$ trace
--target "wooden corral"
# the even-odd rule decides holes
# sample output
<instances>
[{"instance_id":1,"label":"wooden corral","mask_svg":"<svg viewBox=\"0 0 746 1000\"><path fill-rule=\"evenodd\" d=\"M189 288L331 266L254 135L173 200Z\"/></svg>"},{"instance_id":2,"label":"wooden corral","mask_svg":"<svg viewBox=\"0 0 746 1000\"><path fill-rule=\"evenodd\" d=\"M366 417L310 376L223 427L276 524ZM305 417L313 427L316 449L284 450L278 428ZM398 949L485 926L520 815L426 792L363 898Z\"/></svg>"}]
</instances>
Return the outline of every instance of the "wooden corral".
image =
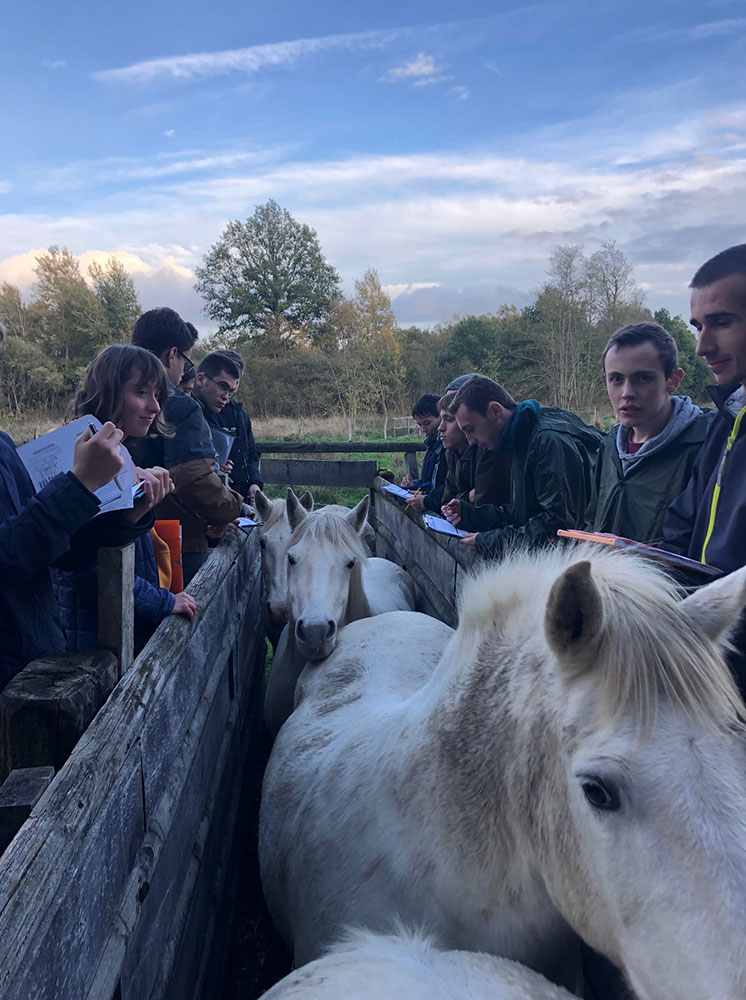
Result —
<instances>
[{"instance_id":1,"label":"wooden corral","mask_svg":"<svg viewBox=\"0 0 746 1000\"><path fill-rule=\"evenodd\" d=\"M205 987L211 947L224 929L223 890L236 861L235 825L243 773L261 737L261 690L265 644L259 616L260 568L257 537L234 532L226 536L189 587L199 606L194 624L179 616L166 619L111 695L0 860L0 995L6 1000L152 1000L169 996L186 1000L212 994Z\"/></svg>"},{"instance_id":2,"label":"wooden corral","mask_svg":"<svg viewBox=\"0 0 746 1000\"><path fill-rule=\"evenodd\" d=\"M372 504L369 519L376 533L376 554L393 560L406 569L414 579L417 595L417 609L438 618L452 627L456 628L458 600L462 586L474 568L477 559L455 538L424 529L421 515L405 508L389 494L382 492L385 481L377 477L371 491Z\"/></svg>"},{"instance_id":3,"label":"wooden corral","mask_svg":"<svg viewBox=\"0 0 746 1000\"><path fill-rule=\"evenodd\" d=\"M261 470L264 481L271 484L342 486L372 486L377 470L375 461L362 461L358 462L285 459L261 458ZM418 475L417 453L425 450L425 445L417 442L397 443L372 442L368 443L286 442L256 442L260 455L367 454L404 453L407 472L415 479Z\"/></svg>"}]
</instances>

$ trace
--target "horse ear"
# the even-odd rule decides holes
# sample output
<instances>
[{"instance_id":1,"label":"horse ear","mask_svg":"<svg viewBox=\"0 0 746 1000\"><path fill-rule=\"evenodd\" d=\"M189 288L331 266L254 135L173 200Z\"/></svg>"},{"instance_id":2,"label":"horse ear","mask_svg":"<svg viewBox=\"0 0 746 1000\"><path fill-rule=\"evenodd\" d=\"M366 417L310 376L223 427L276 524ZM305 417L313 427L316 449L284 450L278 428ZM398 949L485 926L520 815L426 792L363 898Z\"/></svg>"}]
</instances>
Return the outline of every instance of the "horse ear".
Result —
<instances>
[{"instance_id":1,"label":"horse ear","mask_svg":"<svg viewBox=\"0 0 746 1000\"><path fill-rule=\"evenodd\" d=\"M360 535L366 522L369 507L369 497L366 495L346 516L347 521L352 527Z\"/></svg>"},{"instance_id":2,"label":"horse ear","mask_svg":"<svg viewBox=\"0 0 746 1000\"><path fill-rule=\"evenodd\" d=\"M267 520L272 509L272 502L263 494L261 490L257 490L254 495L253 504L263 520Z\"/></svg>"},{"instance_id":3,"label":"horse ear","mask_svg":"<svg viewBox=\"0 0 746 1000\"><path fill-rule=\"evenodd\" d=\"M716 644L724 644L738 625L741 611L746 603L746 566L695 591L681 602L680 607L690 620Z\"/></svg>"},{"instance_id":4,"label":"horse ear","mask_svg":"<svg viewBox=\"0 0 746 1000\"><path fill-rule=\"evenodd\" d=\"M586 560L572 565L555 581L550 592L545 613L545 633L550 647L557 656L582 654L592 647L603 621L603 609L601 596L592 577L590 562Z\"/></svg>"},{"instance_id":5,"label":"horse ear","mask_svg":"<svg viewBox=\"0 0 746 1000\"><path fill-rule=\"evenodd\" d=\"M286 501L286 512L291 529L294 530L308 515L306 511L301 505L298 499L291 488L288 487Z\"/></svg>"},{"instance_id":6,"label":"horse ear","mask_svg":"<svg viewBox=\"0 0 746 1000\"><path fill-rule=\"evenodd\" d=\"M307 490L300 496L299 501L300 505L309 513L313 511L314 505L314 500L312 494Z\"/></svg>"}]
</instances>

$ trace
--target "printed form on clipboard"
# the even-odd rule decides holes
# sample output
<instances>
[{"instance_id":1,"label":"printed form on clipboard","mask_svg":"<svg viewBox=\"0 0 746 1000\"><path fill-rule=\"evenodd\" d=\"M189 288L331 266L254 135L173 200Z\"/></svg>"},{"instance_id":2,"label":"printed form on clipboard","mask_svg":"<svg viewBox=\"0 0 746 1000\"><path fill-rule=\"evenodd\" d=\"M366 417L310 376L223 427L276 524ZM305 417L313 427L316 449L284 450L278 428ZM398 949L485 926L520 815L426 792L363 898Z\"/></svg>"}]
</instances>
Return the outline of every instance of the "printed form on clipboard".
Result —
<instances>
[{"instance_id":1,"label":"printed form on clipboard","mask_svg":"<svg viewBox=\"0 0 746 1000\"><path fill-rule=\"evenodd\" d=\"M460 538L465 536L470 533L457 528L445 519L434 514L424 513L423 518L426 528L442 534Z\"/></svg>"},{"instance_id":2,"label":"printed form on clipboard","mask_svg":"<svg viewBox=\"0 0 746 1000\"><path fill-rule=\"evenodd\" d=\"M17 448L17 453L27 470L37 493L57 475L73 469L75 441L92 425L99 431L102 423L94 416L85 415ZM117 474L118 486L114 479L94 492L101 504L97 516L114 510L131 509L134 503L134 496L139 486L134 464L126 448L120 444L120 450L124 463L123 467Z\"/></svg>"}]
</instances>

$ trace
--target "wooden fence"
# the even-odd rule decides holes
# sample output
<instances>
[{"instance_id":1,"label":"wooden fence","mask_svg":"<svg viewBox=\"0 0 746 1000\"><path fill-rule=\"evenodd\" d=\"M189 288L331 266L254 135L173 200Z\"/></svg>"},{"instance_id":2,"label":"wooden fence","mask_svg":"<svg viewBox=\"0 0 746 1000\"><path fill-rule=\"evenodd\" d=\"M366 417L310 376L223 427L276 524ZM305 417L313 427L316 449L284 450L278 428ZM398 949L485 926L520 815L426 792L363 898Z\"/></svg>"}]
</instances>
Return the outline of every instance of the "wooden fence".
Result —
<instances>
[{"instance_id":1,"label":"wooden fence","mask_svg":"<svg viewBox=\"0 0 746 1000\"><path fill-rule=\"evenodd\" d=\"M194 624L177 615L167 618L107 700L0 860L0 995L5 1000L154 1000L167 997L191 1000L204 995L211 946L224 924L222 889L235 864L235 824L243 773L260 737L264 642L259 613L260 585L258 538L229 532L188 587L199 606Z\"/></svg>"},{"instance_id":2,"label":"wooden fence","mask_svg":"<svg viewBox=\"0 0 746 1000\"><path fill-rule=\"evenodd\" d=\"M268 458L264 455L359 454L381 454L404 453L407 470L413 479L418 477L417 453L425 451L425 445L419 442L393 443L374 442L370 443L350 442L257 442L257 449L261 455L261 473L265 483L312 486L352 486L371 487L377 475L377 462L373 460L347 461L329 461Z\"/></svg>"}]
</instances>

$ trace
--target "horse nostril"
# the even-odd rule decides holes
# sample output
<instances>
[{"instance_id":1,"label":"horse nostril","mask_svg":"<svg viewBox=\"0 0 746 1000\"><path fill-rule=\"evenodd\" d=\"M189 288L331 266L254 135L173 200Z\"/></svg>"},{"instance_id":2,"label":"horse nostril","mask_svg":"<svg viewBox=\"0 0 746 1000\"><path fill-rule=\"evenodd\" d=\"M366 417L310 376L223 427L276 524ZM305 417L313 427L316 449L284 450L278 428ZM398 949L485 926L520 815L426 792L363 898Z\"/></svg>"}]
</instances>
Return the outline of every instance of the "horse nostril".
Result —
<instances>
[{"instance_id":1,"label":"horse nostril","mask_svg":"<svg viewBox=\"0 0 746 1000\"><path fill-rule=\"evenodd\" d=\"M301 639L301 640L305 638L304 630L303 625L303 619L297 619L295 629L297 638Z\"/></svg>"},{"instance_id":2,"label":"horse nostril","mask_svg":"<svg viewBox=\"0 0 746 1000\"><path fill-rule=\"evenodd\" d=\"M334 637L337 628L335 620L329 620L326 638L328 640Z\"/></svg>"}]
</instances>

